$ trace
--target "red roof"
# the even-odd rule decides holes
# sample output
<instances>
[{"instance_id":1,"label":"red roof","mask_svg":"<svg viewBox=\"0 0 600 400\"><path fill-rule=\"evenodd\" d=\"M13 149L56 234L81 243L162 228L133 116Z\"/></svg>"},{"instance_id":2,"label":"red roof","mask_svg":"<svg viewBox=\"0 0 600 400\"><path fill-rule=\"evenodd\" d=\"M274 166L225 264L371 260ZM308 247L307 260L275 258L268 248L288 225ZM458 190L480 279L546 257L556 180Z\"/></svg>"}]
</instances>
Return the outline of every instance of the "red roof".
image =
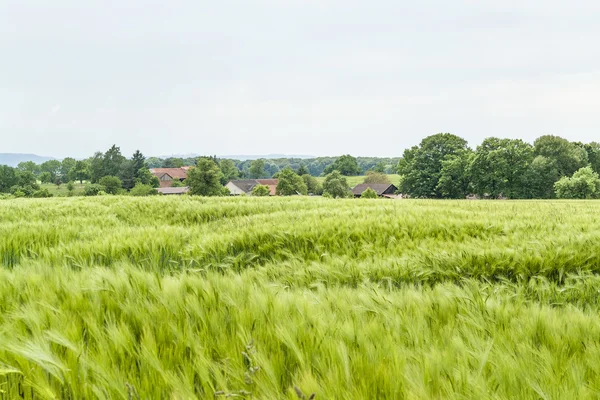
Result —
<instances>
[{"instance_id":1,"label":"red roof","mask_svg":"<svg viewBox=\"0 0 600 400\"><path fill-rule=\"evenodd\" d=\"M184 167L182 168L158 168L150 169L151 173L159 178L165 174L168 174L171 178L176 179L186 179L187 177L187 171L189 168Z\"/></svg>"},{"instance_id":2,"label":"red roof","mask_svg":"<svg viewBox=\"0 0 600 400\"><path fill-rule=\"evenodd\" d=\"M276 196L276 190L278 182L278 179L257 179L257 182L262 185L268 186L270 190L270 195L274 196L275 194Z\"/></svg>"}]
</instances>

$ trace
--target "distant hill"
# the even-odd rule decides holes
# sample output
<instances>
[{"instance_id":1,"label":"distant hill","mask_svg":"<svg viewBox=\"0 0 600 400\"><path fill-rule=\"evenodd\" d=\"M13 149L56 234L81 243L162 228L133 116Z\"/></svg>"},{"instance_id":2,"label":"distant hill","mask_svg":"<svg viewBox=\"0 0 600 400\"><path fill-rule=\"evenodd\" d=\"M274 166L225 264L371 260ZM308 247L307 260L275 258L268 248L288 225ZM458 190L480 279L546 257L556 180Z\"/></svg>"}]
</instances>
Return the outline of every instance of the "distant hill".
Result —
<instances>
[{"instance_id":1,"label":"distant hill","mask_svg":"<svg viewBox=\"0 0 600 400\"><path fill-rule=\"evenodd\" d=\"M32 154L8 153L0 153L0 165L7 165L12 167L16 167L20 162L32 161L36 163L36 164L40 164L46 161L55 159L51 157L40 156Z\"/></svg>"},{"instance_id":2,"label":"distant hill","mask_svg":"<svg viewBox=\"0 0 600 400\"><path fill-rule=\"evenodd\" d=\"M230 155L218 156L219 158L228 159L241 160L239 161L262 159L289 159L293 158L300 159L309 159L316 158L315 156L307 155L297 155L275 154L269 154L267 155Z\"/></svg>"}]
</instances>

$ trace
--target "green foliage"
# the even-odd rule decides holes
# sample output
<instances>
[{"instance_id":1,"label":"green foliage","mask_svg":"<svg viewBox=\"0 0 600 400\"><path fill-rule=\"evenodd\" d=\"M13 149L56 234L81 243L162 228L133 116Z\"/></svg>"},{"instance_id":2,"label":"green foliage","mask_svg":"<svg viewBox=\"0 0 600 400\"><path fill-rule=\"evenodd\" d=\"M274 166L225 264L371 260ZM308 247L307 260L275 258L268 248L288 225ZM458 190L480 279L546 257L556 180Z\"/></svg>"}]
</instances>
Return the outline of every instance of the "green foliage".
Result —
<instances>
[{"instance_id":1,"label":"green foliage","mask_svg":"<svg viewBox=\"0 0 600 400\"><path fill-rule=\"evenodd\" d=\"M171 187L185 187L186 185L185 183L177 179L174 179L171 183Z\"/></svg>"},{"instance_id":2,"label":"green foliage","mask_svg":"<svg viewBox=\"0 0 600 400\"><path fill-rule=\"evenodd\" d=\"M259 159L251 162L249 170L249 174L250 178L254 179L263 178L266 176L265 173L265 160L263 159Z\"/></svg>"},{"instance_id":3,"label":"green foliage","mask_svg":"<svg viewBox=\"0 0 600 400\"><path fill-rule=\"evenodd\" d=\"M373 171L367 171L366 175L363 181L364 184L387 184L391 183L389 178L386 174L371 170Z\"/></svg>"},{"instance_id":4,"label":"green foliage","mask_svg":"<svg viewBox=\"0 0 600 400\"><path fill-rule=\"evenodd\" d=\"M17 167L18 170L24 172L30 172L36 176L40 174L40 166L35 163L32 161L27 161L25 162L20 162Z\"/></svg>"},{"instance_id":5,"label":"green foliage","mask_svg":"<svg viewBox=\"0 0 600 400\"><path fill-rule=\"evenodd\" d=\"M101 186L105 189L102 190L108 194L115 195L119 193L122 187L122 181L118 177L114 176L105 176L100 179L99 184Z\"/></svg>"},{"instance_id":6,"label":"green foliage","mask_svg":"<svg viewBox=\"0 0 600 400\"><path fill-rule=\"evenodd\" d=\"M559 173L556 165L556 161L543 156L538 156L533 159L526 172L524 179L524 188L527 194L527 198L549 199L554 197L554 184L559 178Z\"/></svg>"},{"instance_id":7,"label":"green foliage","mask_svg":"<svg viewBox=\"0 0 600 400\"><path fill-rule=\"evenodd\" d=\"M89 176L92 183L96 183L104 176L105 176L103 164L104 164L104 154L100 152L96 152L93 157L89 161Z\"/></svg>"},{"instance_id":8,"label":"green foliage","mask_svg":"<svg viewBox=\"0 0 600 400\"><path fill-rule=\"evenodd\" d=\"M162 167L165 168L179 168L184 166L185 164L184 160L181 158L167 158L163 163Z\"/></svg>"},{"instance_id":9,"label":"green foliage","mask_svg":"<svg viewBox=\"0 0 600 400\"><path fill-rule=\"evenodd\" d=\"M42 183L53 183L53 177L51 173L46 171L45 171L40 174L39 178Z\"/></svg>"},{"instance_id":10,"label":"green foliage","mask_svg":"<svg viewBox=\"0 0 600 400\"><path fill-rule=\"evenodd\" d=\"M448 156L442 161L442 167L436 190L445 198L460 199L465 197L472 193L472 184L471 167L474 157L473 151L467 150L458 155Z\"/></svg>"},{"instance_id":11,"label":"green foliage","mask_svg":"<svg viewBox=\"0 0 600 400\"><path fill-rule=\"evenodd\" d=\"M45 162L40 165L40 170L42 173L46 173L50 175L50 178L46 181L49 183L53 183L57 181L60 177L62 165L60 161L56 160L50 160Z\"/></svg>"},{"instance_id":12,"label":"green foliage","mask_svg":"<svg viewBox=\"0 0 600 400\"><path fill-rule=\"evenodd\" d=\"M598 173L594 172L590 166L579 169L571 178L567 177L561 178L554 186L557 197L565 199L585 199L600 198L600 179Z\"/></svg>"},{"instance_id":13,"label":"green foliage","mask_svg":"<svg viewBox=\"0 0 600 400\"><path fill-rule=\"evenodd\" d=\"M307 186L304 181L302 177L298 176L290 167L285 167L278 175L278 182L276 190L277 195L281 196L302 195L306 195L308 192Z\"/></svg>"},{"instance_id":14,"label":"green foliage","mask_svg":"<svg viewBox=\"0 0 600 400\"><path fill-rule=\"evenodd\" d=\"M10 190L10 188L18 184L18 177L14 168L8 167L10 166L0 165L0 193L8 193Z\"/></svg>"},{"instance_id":15,"label":"green foliage","mask_svg":"<svg viewBox=\"0 0 600 400\"><path fill-rule=\"evenodd\" d=\"M70 174L72 180L77 180L82 184L84 180L86 180L90 178L90 174L89 167L88 163L85 161L77 161L74 166Z\"/></svg>"},{"instance_id":16,"label":"green foliage","mask_svg":"<svg viewBox=\"0 0 600 400\"><path fill-rule=\"evenodd\" d=\"M72 195L73 192L75 188L74 183L71 181L69 181L67 185L67 189L70 195Z\"/></svg>"},{"instance_id":17,"label":"green foliage","mask_svg":"<svg viewBox=\"0 0 600 400\"><path fill-rule=\"evenodd\" d=\"M239 179L240 175L240 172L233 161L229 159L222 159L219 164L222 174L221 184L226 185L229 181Z\"/></svg>"},{"instance_id":18,"label":"green foliage","mask_svg":"<svg viewBox=\"0 0 600 400\"><path fill-rule=\"evenodd\" d=\"M600 142L591 142L591 143L584 145L584 147L588 155L588 160L590 165L595 172L600 174Z\"/></svg>"},{"instance_id":19,"label":"green foliage","mask_svg":"<svg viewBox=\"0 0 600 400\"><path fill-rule=\"evenodd\" d=\"M529 165L533 159L533 147L519 139L501 139L492 137L484 140L475 152L471 167L472 182L475 192L481 196L488 195L492 197L504 196L510 198L527 198L527 191L525 185L525 178Z\"/></svg>"},{"instance_id":20,"label":"green foliage","mask_svg":"<svg viewBox=\"0 0 600 400\"><path fill-rule=\"evenodd\" d=\"M440 133L428 137L422 140L419 146L415 146L409 149L405 150L402 160L398 163L398 173L403 176L401 191L413 197L424 198L439 198L443 197L442 189L447 185L438 186L444 165L443 161L453 157L462 156L462 154L468 151L467 141L455 135L448 133Z\"/></svg>"},{"instance_id":21,"label":"green foliage","mask_svg":"<svg viewBox=\"0 0 600 400\"><path fill-rule=\"evenodd\" d=\"M37 198L49 198L54 196L48 191L48 189L43 188L45 189L40 189L36 191L32 194L32 197Z\"/></svg>"},{"instance_id":22,"label":"green foliage","mask_svg":"<svg viewBox=\"0 0 600 400\"><path fill-rule=\"evenodd\" d=\"M120 174L121 168L126 158L121 154L120 147L114 145L104 153L102 161L102 176L113 176L118 177Z\"/></svg>"},{"instance_id":23,"label":"green foliage","mask_svg":"<svg viewBox=\"0 0 600 400\"><path fill-rule=\"evenodd\" d=\"M322 195L323 191L323 186L319 183L318 179L308 174L303 174L305 175L300 175L303 180L307 188L307 192L308 194L317 195Z\"/></svg>"},{"instance_id":24,"label":"green foliage","mask_svg":"<svg viewBox=\"0 0 600 400\"><path fill-rule=\"evenodd\" d=\"M211 158L200 158L197 163L197 167L191 168L188 172L188 176L185 182L190 189L190 194L204 196L220 196L224 195L223 188L220 181L221 181L222 173L216 161Z\"/></svg>"},{"instance_id":25,"label":"green foliage","mask_svg":"<svg viewBox=\"0 0 600 400\"><path fill-rule=\"evenodd\" d=\"M335 162L327 167L324 171L325 174L328 174L336 170L340 172L343 176L349 176L360 175L362 171L358 164L357 159L350 155L344 155L338 158L337 158Z\"/></svg>"},{"instance_id":26,"label":"green foliage","mask_svg":"<svg viewBox=\"0 0 600 400\"><path fill-rule=\"evenodd\" d=\"M140 183L137 183L129 192L131 196L139 196L137 197L146 196L157 195L158 191L153 187L152 186Z\"/></svg>"},{"instance_id":27,"label":"green foliage","mask_svg":"<svg viewBox=\"0 0 600 400\"><path fill-rule=\"evenodd\" d=\"M350 197L351 195L348 184L345 177L338 171L334 171L327 175L323 184L323 195L334 198L341 198Z\"/></svg>"},{"instance_id":28,"label":"green foliage","mask_svg":"<svg viewBox=\"0 0 600 400\"><path fill-rule=\"evenodd\" d=\"M68 158L63 159L61 163L60 172L60 177L63 182L67 182L76 178L74 177L75 169L77 162L74 158L66 157Z\"/></svg>"},{"instance_id":29,"label":"green foliage","mask_svg":"<svg viewBox=\"0 0 600 400\"><path fill-rule=\"evenodd\" d=\"M254 196L269 196L270 194L270 190L268 186L258 184L260 185L256 185L252 190L251 194Z\"/></svg>"},{"instance_id":30,"label":"green foliage","mask_svg":"<svg viewBox=\"0 0 600 400\"><path fill-rule=\"evenodd\" d=\"M362 192L361 197L361 198L370 199L377 199L378 197L377 192L374 190L370 188L367 188L366 190Z\"/></svg>"},{"instance_id":31,"label":"green foliage","mask_svg":"<svg viewBox=\"0 0 600 400\"><path fill-rule=\"evenodd\" d=\"M296 172L299 176L310 175L308 168L305 165L301 165L296 171Z\"/></svg>"},{"instance_id":32,"label":"green foliage","mask_svg":"<svg viewBox=\"0 0 600 400\"><path fill-rule=\"evenodd\" d=\"M535 140L534 145L534 152L536 156L542 156L555 161L557 170L560 177L572 175L574 172L588 164L588 154L584 148L561 137L549 135L544 135Z\"/></svg>"},{"instance_id":33,"label":"green foliage","mask_svg":"<svg viewBox=\"0 0 600 400\"><path fill-rule=\"evenodd\" d=\"M87 196L97 196L102 192L104 191L104 187L102 185L98 184L87 184L84 189L84 195Z\"/></svg>"}]
</instances>

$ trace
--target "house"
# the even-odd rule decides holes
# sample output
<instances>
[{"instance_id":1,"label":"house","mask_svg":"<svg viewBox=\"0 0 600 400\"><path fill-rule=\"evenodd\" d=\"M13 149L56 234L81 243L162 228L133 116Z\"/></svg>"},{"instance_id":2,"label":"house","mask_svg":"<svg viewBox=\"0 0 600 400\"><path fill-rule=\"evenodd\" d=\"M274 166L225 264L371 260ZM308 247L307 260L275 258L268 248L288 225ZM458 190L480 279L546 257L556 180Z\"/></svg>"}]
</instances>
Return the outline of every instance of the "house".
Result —
<instances>
[{"instance_id":1,"label":"house","mask_svg":"<svg viewBox=\"0 0 600 400\"><path fill-rule=\"evenodd\" d=\"M174 180L178 180L182 183L187 177L187 172L190 167L182 167L180 168L158 168L150 169L150 172L155 176L159 178L160 182L160 187L163 188L167 187L171 187Z\"/></svg>"},{"instance_id":2,"label":"house","mask_svg":"<svg viewBox=\"0 0 600 400\"><path fill-rule=\"evenodd\" d=\"M366 189L370 188L376 192L379 197L398 198L395 194L398 189L395 185L391 184L360 184L355 187L352 190L354 197L360 197Z\"/></svg>"},{"instance_id":3,"label":"house","mask_svg":"<svg viewBox=\"0 0 600 400\"><path fill-rule=\"evenodd\" d=\"M189 192L189 187L160 187L162 188L157 188L158 193L164 195L181 195L185 194Z\"/></svg>"},{"instance_id":4,"label":"house","mask_svg":"<svg viewBox=\"0 0 600 400\"><path fill-rule=\"evenodd\" d=\"M228 182L226 186L229 190L231 195L235 195L250 194L255 186L260 185L268 186L270 190L270 195L272 196L276 195L276 188L278 183L278 179L251 179L247 180L235 180Z\"/></svg>"}]
</instances>

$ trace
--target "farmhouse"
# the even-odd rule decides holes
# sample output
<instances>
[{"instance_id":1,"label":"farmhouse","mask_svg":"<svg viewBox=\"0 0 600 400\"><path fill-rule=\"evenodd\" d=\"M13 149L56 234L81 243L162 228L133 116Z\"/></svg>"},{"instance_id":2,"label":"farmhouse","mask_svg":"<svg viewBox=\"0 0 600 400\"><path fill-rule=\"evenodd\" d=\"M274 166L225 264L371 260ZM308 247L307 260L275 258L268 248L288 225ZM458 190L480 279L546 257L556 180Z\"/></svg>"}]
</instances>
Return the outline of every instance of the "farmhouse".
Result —
<instances>
[{"instance_id":1,"label":"farmhouse","mask_svg":"<svg viewBox=\"0 0 600 400\"><path fill-rule=\"evenodd\" d=\"M270 195L273 196L276 194L276 188L278 183L278 179L252 179L248 180L235 180L228 182L226 186L230 190L231 195L235 195L250 194L255 186L260 185L268 186L270 190Z\"/></svg>"},{"instance_id":2,"label":"farmhouse","mask_svg":"<svg viewBox=\"0 0 600 400\"><path fill-rule=\"evenodd\" d=\"M189 192L189 187L160 187L162 188L157 188L157 190L159 194L168 195L181 195L185 194Z\"/></svg>"},{"instance_id":3,"label":"farmhouse","mask_svg":"<svg viewBox=\"0 0 600 400\"><path fill-rule=\"evenodd\" d=\"M355 197L360 197L365 190L369 188L375 191L379 197L383 197L396 198L395 194L398 189L395 185L391 184L360 184L352 189L352 192Z\"/></svg>"},{"instance_id":4,"label":"farmhouse","mask_svg":"<svg viewBox=\"0 0 600 400\"><path fill-rule=\"evenodd\" d=\"M171 187L174 180L182 182L187 178L187 172L190 167L182 167L180 168L158 168L150 169L150 172L155 176L159 178L161 188Z\"/></svg>"}]
</instances>

